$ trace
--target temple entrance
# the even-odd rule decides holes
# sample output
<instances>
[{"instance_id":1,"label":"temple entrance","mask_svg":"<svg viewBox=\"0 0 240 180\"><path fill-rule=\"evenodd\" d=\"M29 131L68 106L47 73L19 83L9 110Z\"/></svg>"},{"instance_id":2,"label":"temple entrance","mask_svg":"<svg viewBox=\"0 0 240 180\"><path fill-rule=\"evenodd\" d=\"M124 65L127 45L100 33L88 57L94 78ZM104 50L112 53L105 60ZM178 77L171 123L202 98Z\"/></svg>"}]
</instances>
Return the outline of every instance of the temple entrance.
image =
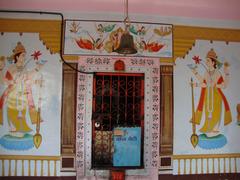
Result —
<instances>
[{"instance_id":1,"label":"temple entrance","mask_svg":"<svg viewBox=\"0 0 240 180\"><path fill-rule=\"evenodd\" d=\"M143 161L144 113L144 74L140 73L136 74L132 73L95 73L93 80L93 97L92 120L92 168L101 169L108 169L113 167L132 168L139 168L143 167ZM132 154L128 152L132 150ZM130 154L131 158L127 158ZM121 156L121 160L117 157Z\"/></svg>"}]
</instances>

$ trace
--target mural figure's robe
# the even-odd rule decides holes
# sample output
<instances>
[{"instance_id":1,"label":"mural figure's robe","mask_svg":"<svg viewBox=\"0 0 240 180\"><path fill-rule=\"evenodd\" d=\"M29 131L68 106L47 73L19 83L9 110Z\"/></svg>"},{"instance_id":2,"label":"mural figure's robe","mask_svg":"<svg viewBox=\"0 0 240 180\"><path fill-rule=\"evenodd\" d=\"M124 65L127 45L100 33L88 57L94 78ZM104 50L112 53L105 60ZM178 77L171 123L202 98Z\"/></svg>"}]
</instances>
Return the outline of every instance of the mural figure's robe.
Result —
<instances>
[{"instance_id":1,"label":"mural figure's robe","mask_svg":"<svg viewBox=\"0 0 240 180\"><path fill-rule=\"evenodd\" d=\"M229 104L225 96L220 88L215 87L212 87L208 88L202 88L201 91L200 99L195 114L195 122L196 124L200 124L202 118L203 106L205 109L205 121L203 127L199 130L203 133L207 133L212 132L214 131L214 127L220 123L222 111L222 102L224 105L224 125L226 125L232 122L232 118L230 109ZM211 115L209 113L207 109L207 99L209 99L209 104L213 104L213 111ZM221 75L217 82L217 84L221 84L223 82L223 78ZM213 88L212 90L210 89Z\"/></svg>"}]
</instances>

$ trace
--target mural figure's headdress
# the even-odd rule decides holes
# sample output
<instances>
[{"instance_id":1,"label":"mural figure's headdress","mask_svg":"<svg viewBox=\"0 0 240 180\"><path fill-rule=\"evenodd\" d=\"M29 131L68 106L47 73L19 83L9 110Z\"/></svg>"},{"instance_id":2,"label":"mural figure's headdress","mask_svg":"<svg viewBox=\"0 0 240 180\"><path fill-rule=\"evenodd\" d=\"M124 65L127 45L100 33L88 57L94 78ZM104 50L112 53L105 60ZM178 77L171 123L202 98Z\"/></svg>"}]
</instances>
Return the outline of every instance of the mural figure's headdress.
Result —
<instances>
[{"instance_id":1,"label":"mural figure's headdress","mask_svg":"<svg viewBox=\"0 0 240 180\"><path fill-rule=\"evenodd\" d=\"M13 52L12 56L13 58L16 54L21 53L26 53L25 47L23 46L21 42L18 42L16 46L13 50L12 52Z\"/></svg>"},{"instance_id":2,"label":"mural figure's headdress","mask_svg":"<svg viewBox=\"0 0 240 180\"><path fill-rule=\"evenodd\" d=\"M216 53L213 48L211 49L209 50L211 51L208 51L206 58L210 58L215 60L218 68L219 70L222 66L222 63L216 58L218 58Z\"/></svg>"}]
</instances>

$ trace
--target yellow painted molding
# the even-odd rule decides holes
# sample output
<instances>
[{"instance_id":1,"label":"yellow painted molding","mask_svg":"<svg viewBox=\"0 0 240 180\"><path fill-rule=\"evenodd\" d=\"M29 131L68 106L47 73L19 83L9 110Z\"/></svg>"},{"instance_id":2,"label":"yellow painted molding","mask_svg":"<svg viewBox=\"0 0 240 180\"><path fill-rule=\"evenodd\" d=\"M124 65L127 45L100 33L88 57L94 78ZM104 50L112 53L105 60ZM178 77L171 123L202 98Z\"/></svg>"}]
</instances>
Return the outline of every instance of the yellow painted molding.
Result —
<instances>
[{"instance_id":1,"label":"yellow painted molding","mask_svg":"<svg viewBox=\"0 0 240 180\"><path fill-rule=\"evenodd\" d=\"M34 161L34 176L37 176L37 161Z\"/></svg>"},{"instance_id":2,"label":"yellow painted molding","mask_svg":"<svg viewBox=\"0 0 240 180\"><path fill-rule=\"evenodd\" d=\"M5 176L5 165L3 164L5 164L3 159L2 161L1 159L2 167L2 176Z\"/></svg>"},{"instance_id":3,"label":"yellow painted molding","mask_svg":"<svg viewBox=\"0 0 240 180\"><path fill-rule=\"evenodd\" d=\"M226 43L231 42L240 42L240 29L231 29L215 28L199 27L189 26L185 26L175 25L173 28L173 33L174 37L173 41L174 61L178 58L184 58L186 54L190 51L195 44L196 39L197 40L209 40L210 42L217 41L225 41Z\"/></svg>"},{"instance_id":4,"label":"yellow painted molding","mask_svg":"<svg viewBox=\"0 0 240 180\"><path fill-rule=\"evenodd\" d=\"M0 30L2 32L45 32L60 32L61 30L61 21L57 20L45 20L27 19L14 19L4 18L0 18L0 25L1 23Z\"/></svg>"},{"instance_id":5,"label":"yellow painted molding","mask_svg":"<svg viewBox=\"0 0 240 180\"><path fill-rule=\"evenodd\" d=\"M240 42L240 29L231 29L215 28L199 27L189 26L185 26L175 25L173 29L174 35L174 39L194 40L198 39L215 41L219 41L236 42Z\"/></svg>"},{"instance_id":6,"label":"yellow painted molding","mask_svg":"<svg viewBox=\"0 0 240 180\"><path fill-rule=\"evenodd\" d=\"M173 71L173 66L169 65L164 65L160 67L161 69L161 74L166 75L172 75ZM170 147L172 146L168 144L164 144L161 146L166 147Z\"/></svg>"},{"instance_id":7,"label":"yellow painted molding","mask_svg":"<svg viewBox=\"0 0 240 180\"><path fill-rule=\"evenodd\" d=\"M160 58L160 63L166 63L173 64L174 63L174 59L172 58Z\"/></svg>"},{"instance_id":8,"label":"yellow painted molding","mask_svg":"<svg viewBox=\"0 0 240 180\"><path fill-rule=\"evenodd\" d=\"M232 29L214 28L202 27L173 25L173 50L174 58L161 58L160 61L162 63L174 63L177 57L184 58L194 45L197 39L213 41L225 41L226 43L231 42L240 42L240 29ZM7 32L30 33L39 33L39 38L51 53L60 53L61 31L62 31L61 26L61 20L52 20L20 19L16 19L0 18L0 32L2 33ZM77 60L79 56L64 56L64 59L67 61Z\"/></svg>"},{"instance_id":9,"label":"yellow painted molding","mask_svg":"<svg viewBox=\"0 0 240 180\"><path fill-rule=\"evenodd\" d=\"M47 162L48 166L48 176L50 176L50 161Z\"/></svg>"},{"instance_id":10,"label":"yellow painted molding","mask_svg":"<svg viewBox=\"0 0 240 180\"><path fill-rule=\"evenodd\" d=\"M32 161L28 160L28 176L31 176L31 166L30 162Z\"/></svg>"},{"instance_id":11,"label":"yellow painted molding","mask_svg":"<svg viewBox=\"0 0 240 180\"><path fill-rule=\"evenodd\" d=\"M64 60L69 61L78 61L79 57L80 56L72 55L73 56L69 55L63 55Z\"/></svg>"},{"instance_id":12,"label":"yellow painted molding","mask_svg":"<svg viewBox=\"0 0 240 180\"><path fill-rule=\"evenodd\" d=\"M61 156L35 156L19 155L0 155L0 160L50 160L57 161L61 159Z\"/></svg>"},{"instance_id":13,"label":"yellow painted molding","mask_svg":"<svg viewBox=\"0 0 240 180\"><path fill-rule=\"evenodd\" d=\"M193 155L195 154L189 155L174 155L172 156L174 160L187 159L201 159L216 158L240 158L240 153L233 153L231 154L199 154Z\"/></svg>"},{"instance_id":14,"label":"yellow painted molding","mask_svg":"<svg viewBox=\"0 0 240 180\"><path fill-rule=\"evenodd\" d=\"M194 40L190 39L181 39L175 38L175 35L174 38L174 44L191 44L195 42Z\"/></svg>"},{"instance_id":15,"label":"yellow painted molding","mask_svg":"<svg viewBox=\"0 0 240 180\"><path fill-rule=\"evenodd\" d=\"M4 33L8 32L21 33L39 33L39 40L43 42L43 45L45 45L47 50L49 50L51 54L59 53L60 55L61 37L61 30L62 32L61 25L61 21L57 20L48 20L18 19L14 19L0 18L0 32L4 34ZM73 61L78 60L78 56L63 55L63 59L67 61Z\"/></svg>"},{"instance_id":16,"label":"yellow painted molding","mask_svg":"<svg viewBox=\"0 0 240 180\"><path fill-rule=\"evenodd\" d=\"M8 176L11 176L11 172L12 166L11 168L12 163L10 159L9 161L8 172Z\"/></svg>"},{"instance_id":17,"label":"yellow painted molding","mask_svg":"<svg viewBox=\"0 0 240 180\"><path fill-rule=\"evenodd\" d=\"M17 176L19 173L19 167L20 163L17 162L21 161L21 165L20 169L22 169L21 174L21 176L25 176L25 167L24 162L27 161L28 171L28 176L34 175L32 176L38 176L39 173L41 177L42 176L44 175L44 161L47 161L47 172L49 177L52 174L55 176L57 175L57 164L61 159L61 157L59 156L36 156L16 155L0 155L0 159L2 163L2 176L5 176L4 172L6 167L4 167L4 161L8 162L8 176ZM51 169L50 165L52 164L53 161L53 167L54 175L52 172L51 174ZM38 164L39 160L40 162L40 167ZM32 165L32 161L33 163L33 168Z\"/></svg>"},{"instance_id":18,"label":"yellow painted molding","mask_svg":"<svg viewBox=\"0 0 240 180\"><path fill-rule=\"evenodd\" d=\"M22 176L24 176L24 168L22 168ZM22 167L24 167L24 160L22 160Z\"/></svg>"},{"instance_id":19,"label":"yellow painted molding","mask_svg":"<svg viewBox=\"0 0 240 180\"><path fill-rule=\"evenodd\" d=\"M60 52L61 32L62 31L61 26L61 21L57 20L39 20L33 19L35 20L29 19L14 19L0 18L0 32L4 34L5 32L26 33L39 33L39 38L50 52L51 53L58 53Z\"/></svg>"},{"instance_id":20,"label":"yellow painted molding","mask_svg":"<svg viewBox=\"0 0 240 180\"><path fill-rule=\"evenodd\" d=\"M221 173L219 172L228 173L237 173L237 165L236 161L240 158L240 153L233 153L229 154L208 154L188 155L173 155L173 160L177 161L178 170L178 174L192 174L192 173L196 174L200 173L201 174L208 173L206 174L213 173ZM192 172L193 165L194 166L191 161L195 161L195 172ZM186 171L186 167L188 167L188 171ZM199 163L197 162L200 162L200 168L199 166L198 168ZM216 171L215 166L215 164L217 169ZM212 165L212 168L209 167ZM199 167L200 169L200 171L199 172ZM203 169L207 168L206 169L206 170ZM228 160L228 165L227 163Z\"/></svg>"}]
</instances>

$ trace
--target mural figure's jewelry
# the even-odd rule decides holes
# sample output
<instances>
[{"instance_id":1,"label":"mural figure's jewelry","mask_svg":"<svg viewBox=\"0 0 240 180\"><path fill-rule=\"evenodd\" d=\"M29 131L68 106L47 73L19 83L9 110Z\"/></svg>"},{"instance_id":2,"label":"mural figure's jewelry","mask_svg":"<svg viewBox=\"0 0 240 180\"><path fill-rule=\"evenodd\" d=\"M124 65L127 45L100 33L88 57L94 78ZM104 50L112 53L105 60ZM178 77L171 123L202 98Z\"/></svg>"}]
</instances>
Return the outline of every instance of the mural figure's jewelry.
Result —
<instances>
[{"instance_id":1,"label":"mural figure's jewelry","mask_svg":"<svg viewBox=\"0 0 240 180\"><path fill-rule=\"evenodd\" d=\"M209 114L208 113L208 118L211 119L212 119L213 105L214 98L213 97L213 87L209 86L211 87L208 87L207 102L207 110Z\"/></svg>"},{"instance_id":2,"label":"mural figure's jewelry","mask_svg":"<svg viewBox=\"0 0 240 180\"><path fill-rule=\"evenodd\" d=\"M212 119L212 115L213 109L214 108L213 105L214 100L213 93L213 85L212 87L213 80L212 76L214 75L215 71L215 70L213 71L209 71L209 75L210 81L208 84L207 89L208 87L207 99L207 103L208 119L210 120Z\"/></svg>"},{"instance_id":3,"label":"mural figure's jewelry","mask_svg":"<svg viewBox=\"0 0 240 180\"><path fill-rule=\"evenodd\" d=\"M24 108L24 89L23 87L24 85L22 80L20 84L19 82L19 86L17 83L18 88L17 89L17 95L16 99L17 99L16 105L18 112L18 119L22 119L22 112Z\"/></svg>"},{"instance_id":4,"label":"mural figure's jewelry","mask_svg":"<svg viewBox=\"0 0 240 180\"><path fill-rule=\"evenodd\" d=\"M211 71L209 69L209 74L211 81L212 79L212 77L215 73L215 69Z\"/></svg>"},{"instance_id":5,"label":"mural figure's jewelry","mask_svg":"<svg viewBox=\"0 0 240 180\"><path fill-rule=\"evenodd\" d=\"M21 74L21 72L23 72L24 67L22 66L17 67L19 66L16 67L18 73Z\"/></svg>"}]
</instances>

